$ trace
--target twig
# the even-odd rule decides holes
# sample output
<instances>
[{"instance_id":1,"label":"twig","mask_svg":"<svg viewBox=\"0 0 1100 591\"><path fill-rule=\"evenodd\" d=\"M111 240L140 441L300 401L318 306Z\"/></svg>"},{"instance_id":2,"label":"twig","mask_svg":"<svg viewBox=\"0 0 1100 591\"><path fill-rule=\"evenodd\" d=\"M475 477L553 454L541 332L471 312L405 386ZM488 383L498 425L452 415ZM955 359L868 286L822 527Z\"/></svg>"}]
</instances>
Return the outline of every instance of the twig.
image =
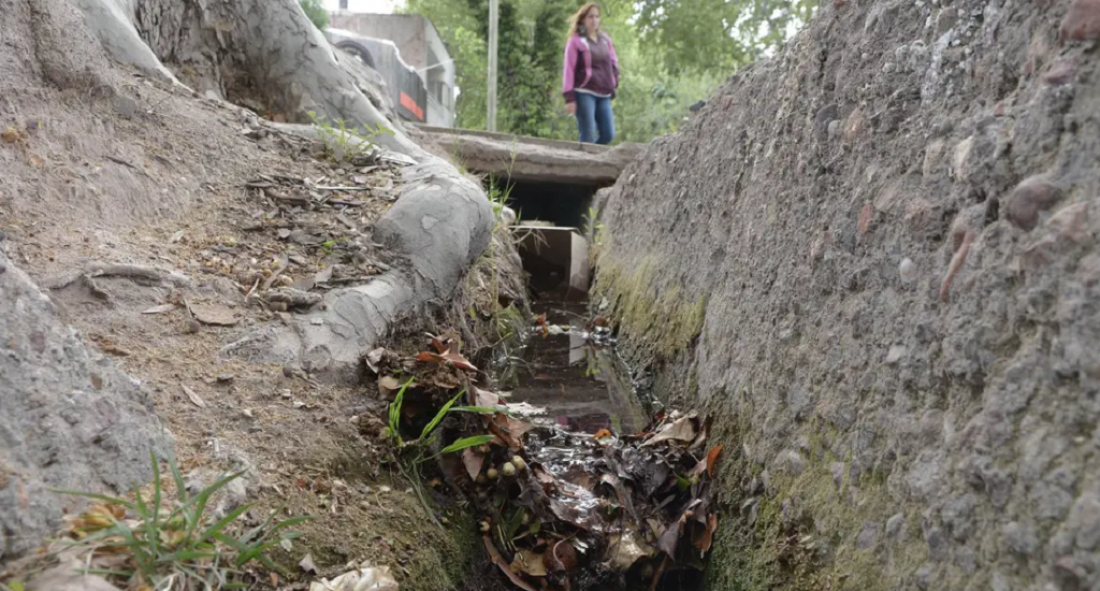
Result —
<instances>
[{"instance_id":1,"label":"twig","mask_svg":"<svg viewBox=\"0 0 1100 591\"><path fill-rule=\"evenodd\" d=\"M942 281L939 296L941 302L946 303L949 301L949 292L952 281L960 269L966 258L974 235L973 230L966 230L961 245L952 258L947 272Z\"/></svg>"},{"instance_id":2,"label":"twig","mask_svg":"<svg viewBox=\"0 0 1100 591\"><path fill-rule=\"evenodd\" d=\"M370 191L374 189L374 187L364 186L315 186L311 188L316 190L335 191Z\"/></svg>"},{"instance_id":3,"label":"twig","mask_svg":"<svg viewBox=\"0 0 1100 591\"><path fill-rule=\"evenodd\" d=\"M135 170L140 170L138 167L123 159L111 156L106 156L106 159L128 167Z\"/></svg>"},{"instance_id":4,"label":"twig","mask_svg":"<svg viewBox=\"0 0 1100 591\"><path fill-rule=\"evenodd\" d=\"M246 299L252 296L255 292L260 283L261 279L256 279L253 286L248 291L245 296Z\"/></svg>"},{"instance_id":5,"label":"twig","mask_svg":"<svg viewBox=\"0 0 1100 591\"><path fill-rule=\"evenodd\" d=\"M668 555L666 554L663 559L660 566L655 573L653 581L650 588L650 591L655 591L657 588L664 572L666 570L669 559Z\"/></svg>"}]
</instances>

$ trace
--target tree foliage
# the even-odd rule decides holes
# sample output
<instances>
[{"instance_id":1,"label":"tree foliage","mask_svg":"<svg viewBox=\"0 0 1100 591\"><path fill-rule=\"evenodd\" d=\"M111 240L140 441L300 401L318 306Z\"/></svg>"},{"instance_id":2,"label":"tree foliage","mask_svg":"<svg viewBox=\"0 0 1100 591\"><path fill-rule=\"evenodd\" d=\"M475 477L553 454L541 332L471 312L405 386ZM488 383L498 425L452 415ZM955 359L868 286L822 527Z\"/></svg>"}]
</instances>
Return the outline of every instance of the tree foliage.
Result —
<instances>
[{"instance_id":1,"label":"tree foliage","mask_svg":"<svg viewBox=\"0 0 1100 591\"><path fill-rule=\"evenodd\" d=\"M739 68L779 46L794 27L808 19L813 10L814 0L603 0L601 28L613 38L623 74L614 104L618 141L648 141L655 136L674 131L687 114L689 106L712 93L723 80ZM561 89L561 73L568 18L579 6L581 0L500 0L498 55L498 130L546 138L577 139L576 122L565 113ZM478 129L486 128L486 87L488 20L488 0L407 0L405 11L425 15L435 23L455 60L459 93L456 126Z\"/></svg>"},{"instance_id":2,"label":"tree foliage","mask_svg":"<svg viewBox=\"0 0 1100 591\"><path fill-rule=\"evenodd\" d=\"M321 0L299 0L300 5L307 16L314 25L319 29L323 30L328 26L329 20L329 16L327 11L324 7Z\"/></svg>"}]
</instances>

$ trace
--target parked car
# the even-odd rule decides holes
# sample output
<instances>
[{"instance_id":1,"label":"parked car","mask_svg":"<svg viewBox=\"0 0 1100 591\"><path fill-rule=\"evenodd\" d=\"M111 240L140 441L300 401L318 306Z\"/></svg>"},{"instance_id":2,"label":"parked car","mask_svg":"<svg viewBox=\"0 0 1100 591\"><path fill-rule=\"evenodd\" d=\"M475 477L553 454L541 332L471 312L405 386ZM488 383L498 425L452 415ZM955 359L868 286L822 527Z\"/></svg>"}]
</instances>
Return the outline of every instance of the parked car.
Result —
<instances>
[{"instance_id":1,"label":"parked car","mask_svg":"<svg viewBox=\"0 0 1100 591\"><path fill-rule=\"evenodd\" d=\"M378 72L386 82L398 115L403 120L415 123L425 123L428 107L428 96L425 84L414 68L408 65L402 60L397 46L391 41L360 36L350 31L329 28L325 31L327 38L338 48L360 59L364 64Z\"/></svg>"}]
</instances>

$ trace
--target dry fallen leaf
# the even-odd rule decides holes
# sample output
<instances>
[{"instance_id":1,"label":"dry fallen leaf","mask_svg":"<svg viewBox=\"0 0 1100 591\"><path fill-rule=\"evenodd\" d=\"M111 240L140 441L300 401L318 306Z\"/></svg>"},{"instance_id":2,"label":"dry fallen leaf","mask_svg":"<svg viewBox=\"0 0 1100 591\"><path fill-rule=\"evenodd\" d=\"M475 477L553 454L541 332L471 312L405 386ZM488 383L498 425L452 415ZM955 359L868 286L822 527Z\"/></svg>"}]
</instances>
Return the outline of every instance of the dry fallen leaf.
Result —
<instances>
[{"instance_id":1,"label":"dry fallen leaf","mask_svg":"<svg viewBox=\"0 0 1100 591\"><path fill-rule=\"evenodd\" d=\"M709 514L703 527L695 527L692 543L704 555L711 547L713 539L713 535L717 528L717 516L714 514Z\"/></svg>"},{"instance_id":2,"label":"dry fallen leaf","mask_svg":"<svg viewBox=\"0 0 1100 591\"><path fill-rule=\"evenodd\" d=\"M385 351L384 347L379 347L368 352L365 358L367 364L371 371L377 374L379 371L378 365L380 362Z\"/></svg>"},{"instance_id":3,"label":"dry fallen leaf","mask_svg":"<svg viewBox=\"0 0 1100 591\"><path fill-rule=\"evenodd\" d=\"M651 446L666 441L674 441L686 443L693 441L696 435L696 431L691 416L683 417L664 427L659 432L641 446Z\"/></svg>"},{"instance_id":4,"label":"dry fallen leaf","mask_svg":"<svg viewBox=\"0 0 1100 591\"><path fill-rule=\"evenodd\" d=\"M389 375L379 376L378 383L378 387L380 399L385 400L389 400L393 397L394 393L401 388L401 383L396 377Z\"/></svg>"},{"instance_id":5,"label":"dry fallen leaf","mask_svg":"<svg viewBox=\"0 0 1100 591\"><path fill-rule=\"evenodd\" d=\"M543 554L534 552L526 549L520 549L516 554L511 566L513 572L521 573L536 577L542 577L547 576L547 571L545 567Z\"/></svg>"},{"instance_id":6,"label":"dry fallen leaf","mask_svg":"<svg viewBox=\"0 0 1100 591\"><path fill-rule=\"evenodd\" d=\"M511 570L510 566L503 558L488 535L484 535L483 538L486 548L492 560L509 579L518 587L526 591L535 591L535 589L528 584L515 573Z\"/></svg>"},{"instance_id":7,"label":"dry fallen leaf","mask_svg":"<svg viewBox=\"0 0 1100 591\"><path fill-rule=\"evenodd\" d=\"M475 479L480 474L485 457L477 453L471 448L466 448L462 454L462 460L471 479Z\"/></svg>"},{"instance_id":8,"label":"dry fallen leaf","mask_svg":"<svg viewBox=\"0 0 1100 591\"><path fill-rule=\"evenodd\" d=\"M715 473L717 460L724 447L723 445L718 445L711 448L707 455L706 461L707 469L707 473L712 479Z\"/></svg>"},{"instance_id":9,"label":"dry fallen leaf","mask_svg":"<svg viewBox=\"0 0 1100 591\"><path fill-rule=\"evenodd\" d=\"M205 403L192 389L185 385L181 384L181 388L192 403L201 408L205 408Z\"/></svg>"},{"instance_id":10,"label":"dry fallen leaf","mask_svg":"<svg viewBox=\"0 0 1100 591\"><path fill-rule=\"evenodd\" d=\"M441 353L434 353L430 351L423 351L418 354L416 358L418 361L441 364L448 364L463 370L477 371L476 367L457 352L453 352L448 349Z\"/></svg>"}]
</instances>

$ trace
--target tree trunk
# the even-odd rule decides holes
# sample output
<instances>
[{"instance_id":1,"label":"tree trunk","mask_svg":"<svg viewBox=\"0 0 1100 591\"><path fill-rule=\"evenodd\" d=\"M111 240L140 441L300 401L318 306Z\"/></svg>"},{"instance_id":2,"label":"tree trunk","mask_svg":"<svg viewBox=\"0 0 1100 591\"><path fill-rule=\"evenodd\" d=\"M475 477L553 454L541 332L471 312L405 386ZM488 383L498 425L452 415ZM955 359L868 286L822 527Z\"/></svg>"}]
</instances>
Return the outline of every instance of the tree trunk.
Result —
<instances>
[{"instance_id":1,"label":"tree trunk","mask_svg":"<svg viewBox=\"0 0 1100 591\"><path fill-rule=\"evenodd\" d=\"M206 96L220 98L250 108L271 119L302 123L309 123L309 111L331 121L342 119L352 126L374 128L381 125L398 132L391 136L380 136L376 141L388 148L419 159L428 156L377 110L363 87L365 76L356 76L346 67L348 58L335 49L305 15L295 0L71 0L84 14L90 26L116 60L183 84ZM385 104L377 96L374 103Z\"/></svg>"}]
</instances>

